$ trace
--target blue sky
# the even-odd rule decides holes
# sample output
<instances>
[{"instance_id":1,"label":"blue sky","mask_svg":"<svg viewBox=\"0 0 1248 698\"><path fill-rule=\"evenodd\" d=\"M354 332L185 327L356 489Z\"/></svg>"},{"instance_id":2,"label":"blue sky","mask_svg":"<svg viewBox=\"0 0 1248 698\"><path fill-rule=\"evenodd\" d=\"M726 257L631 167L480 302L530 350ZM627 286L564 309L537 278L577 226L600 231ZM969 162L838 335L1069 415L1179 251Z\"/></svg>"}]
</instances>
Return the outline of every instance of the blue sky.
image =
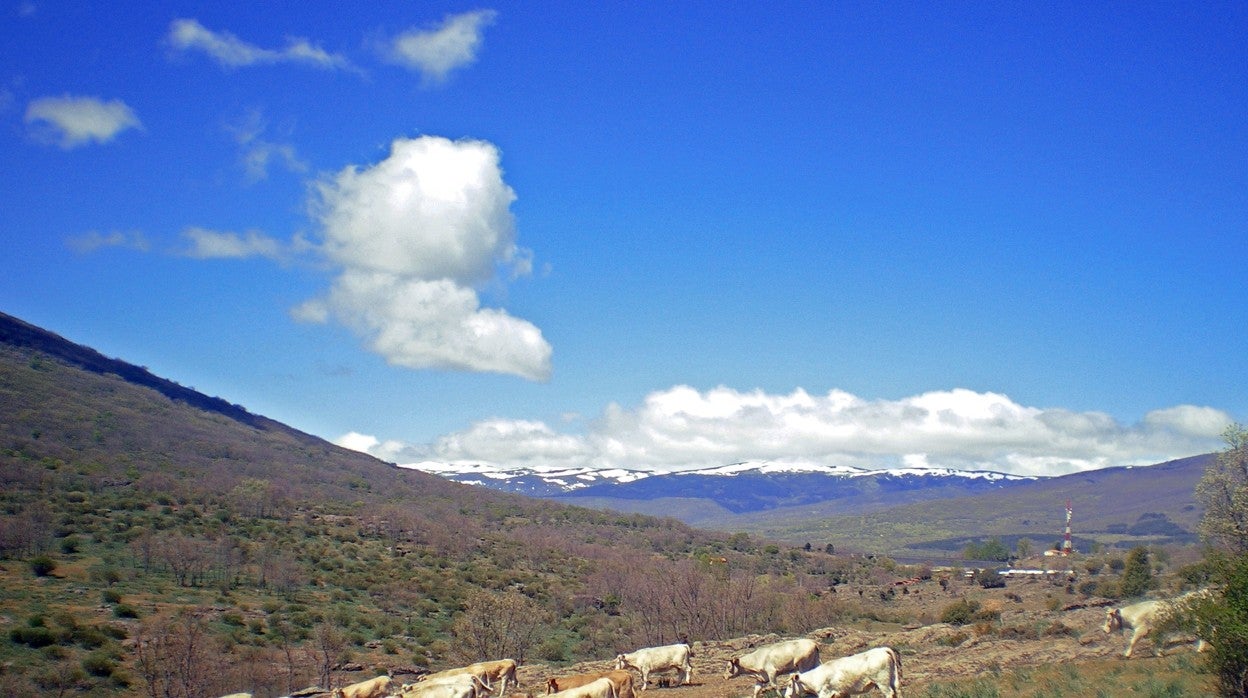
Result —
<instances>
[{"instance_id":1,"label":"blue sky","mask_svg":"<svg viewBox=\"0 0 1248 698\"><path fill-rule=\"evenodd\" d=\"M1050 3L1017 7L993 3L629 3L370 3L358 9L321 1L249 4L30 2L0 6L0 237L4 248L0 310L307 431L401 462L436 461L675 468L749 460L987 468L1035 475L1160 460L1217 449L1226 423L1248 420L1248 311L1248 7L1241 3Z\"/></svg>"}]
</instances>

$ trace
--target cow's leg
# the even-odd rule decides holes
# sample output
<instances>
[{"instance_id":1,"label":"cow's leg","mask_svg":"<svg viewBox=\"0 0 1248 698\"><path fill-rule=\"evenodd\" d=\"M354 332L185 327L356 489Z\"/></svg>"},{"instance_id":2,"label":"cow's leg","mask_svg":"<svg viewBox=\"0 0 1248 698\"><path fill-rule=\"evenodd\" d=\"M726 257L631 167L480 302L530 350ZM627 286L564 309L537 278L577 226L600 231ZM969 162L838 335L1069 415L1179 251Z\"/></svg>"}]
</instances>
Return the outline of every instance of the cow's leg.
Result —
<instances>
[{"instance_id":1,"label":"cow's leg","mask_svg":"<svg viewBox=\"0 0 1248 698\"><path fill-rule=\"evenodd\" d=\"M641 684L642 682L641 690L643 691L648 690L648 678L649 672L643 668L641 671Z\"/></svg>"},{"instance_id":2,"label":"cow's leg","mask_svg":"<svg viewBox=\"0 0 1248 698\"><path fill-rule=\"evenodd\" d=\"M1124 658L1131 658L1137 642L1147 635L1147 632L1142 629L1144 628L1136 628L1133 633L1124 654L1123 653Z\"/></svg>"}]
</instances>

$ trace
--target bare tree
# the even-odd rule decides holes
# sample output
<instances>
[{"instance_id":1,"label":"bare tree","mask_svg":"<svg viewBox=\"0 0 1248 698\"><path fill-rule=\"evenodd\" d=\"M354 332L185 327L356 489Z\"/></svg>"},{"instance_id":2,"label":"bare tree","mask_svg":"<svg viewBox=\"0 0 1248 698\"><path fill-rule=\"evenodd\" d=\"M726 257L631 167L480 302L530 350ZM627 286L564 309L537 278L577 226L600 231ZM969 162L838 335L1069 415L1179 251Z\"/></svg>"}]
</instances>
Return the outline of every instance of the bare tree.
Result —
<instances>
[{"instance_id":1,"label":"bare tree","mask_svg":"<svg viewBox=\"0 0 1248 698\"><path fill-rule=\"evenodd\" d=\"M199 698L214 690L220 676L220 657L210 649L206 625L196 612L186 610L173 617L156 617L143 623L136 637L135 652L135 667L145 683L146 694L152 698Z\"/></svg>"},{"instance_id":2,"label":"bare tree","mask_svg":"<svg viewBox=\"0 0 1248 698\"><path fill-rule=\"evenodd\" d=\"M325 688L332 688L332 676L333 668L343 660L347 642L343 633L329 623L321 623L316 626L313 633L313 642L309 650L311 656L319 673L320 685Z\"/></svg>"},{"instance_id":3,"label":"bare tree","mask_svg":"<svg viewBox=\"0 0 1248 698\"><path fill-rule=\"evenodd\" d=\"M530 598L514 592L479 592L466 601L464 610L454 621L451 628L455 651L468 661L508 658L523 662L529 649L535 644L542 628L547 626L547 613Z\"/></svg>"},{"instance_id":4,"label":"bare tree","mask_svg":"<svg viewBox=\"0 0 1248 698\"><path fill-rule=\"evenodd\" d=\"M212 545L208 541L179 534L170 534L157 539L157 557L168 566L178 584L182 586L195 586L200 583L212 559Z\"/></svg>"}]
</instances>

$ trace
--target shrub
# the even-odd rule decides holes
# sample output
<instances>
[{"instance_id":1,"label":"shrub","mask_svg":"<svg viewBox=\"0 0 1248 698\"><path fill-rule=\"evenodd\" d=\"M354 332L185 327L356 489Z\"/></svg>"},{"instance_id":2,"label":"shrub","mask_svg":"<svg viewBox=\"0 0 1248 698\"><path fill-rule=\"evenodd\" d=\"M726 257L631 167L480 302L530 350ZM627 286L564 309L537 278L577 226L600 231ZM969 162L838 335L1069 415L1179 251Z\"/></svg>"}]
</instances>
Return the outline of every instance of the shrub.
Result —
<instances>
[{"instance_id":1,"label":"shrub","mask_svg":"<svg viewBox=\"0 0 1248 698\"><path fill-rule=\"evenodd\" d=\"M937 639L937 644L949 647L958 647L968 639L969 639L970 635L962 631L957 631L949 635Z\"/></svg>"},{"instance_id":2,"label":"shrub","mask_svg":"<svg viewBox=\"0 0 1248 698\"><path fill-rule=\"evenodd\" d=\"M102 602L109 604L119 604L122 600L122 595L116 591L111 589L107 589L102 592Z\"/></svg>"},{"instance_id":3,"label":"shrub","mask_svg":"<svg viewBox=\"0 0 1248 698\"><path fill-rule=\"evenodd\" d=\"M1004 588L1006 585L1006 579L995 569L986 568L976 572L974 580L984 589L997 588Z\"/></svg>"},{"instance_id":4,"label":"shrub","mask_svg":"<svg viewBox=\"0 0 1248 698\"><path fill-rule=\"evenodd\" d=\"M1180 629L1191 631L1209 642L1208 662L1217 677L1222 696L1248 697L1248 554L1232 557L1220 557L1216 559L1217 572L1213 577L1223 585L1221 590L1207 596L1195 598L1185 611L1172 619L1172 625Z\"/></svg>"},{"instance_id":5,"label":"shrub","mask_svg":"<svg viewBox=\"0 0 1248 698\"><path fill-rule=\"evenodd\" d=\"M37 577L45 577L51 574L56 568L56 562L49 555L38 555L29 561L31 570Z\"/></svg>"},{"instance_id":6,"label":"shrub","mask_svg":"<svg viewBox=\"0 0 1248 698\"><path fill-rule=\"evenodd\" d=\"M135 619L139 618L139 613L135 608L127 604L121 603L114 606L114 616L118 618L126 618Z\"/></svg>"},{"instance_id":7,"label":"shrub","mask_svg":"<svg viewBox=\"0 0 1248 698\"><path fill-rule=\"evenodd\" d=\"M1123 597L1128 598L1140 596L1156 586L1152 573L1148 548L1140 546L1131 550L1125 563L1121 583L1121 593Z\"/></svg>"},{"instance_id":8,"label":"shrub","mask_svg":"<svg viewBox=\"0 0 1248 698\"><path fill-rule=\"evenodd\" d=\"M108 653L100 651L95 651L87 655L82 661L82 667L88 674L98 677L106 677L111 676L117 665L115 661Z\"/></svg>"},{"instance_id":9,"label":"shrub","mask_svg":"<svg viewBox=\"0 0 1248 698\"><path fill-rule=\"evenodd\" d=\"M32 648L39 648L51 645L56 642L56 638L52 631L45 627L17 626L10 631L10 638L13 642L26 645Z\"/></svg>"},{"instance_id":10,"label":"shrub","mask_svg":"<svg viewBox=\"0 0 1248 698\"><path fill-rule=\"evenodd\" d=\"M126 628L120 625L116 625L108 623L99 626L99 630L107 636L116 640L124 640L128 635Z\"/></svg>"},{"instance_id":11,"label":"shrub","mask_svg":"<svg viewBox=\"0 0 1248 698\"><path fill-rule=\"evenodd\" d=\"M978 602L965 599L961 599L943 608L941 615L941 622L959 626L971 623L980 607Z\"/></svg>"}]
</instances>

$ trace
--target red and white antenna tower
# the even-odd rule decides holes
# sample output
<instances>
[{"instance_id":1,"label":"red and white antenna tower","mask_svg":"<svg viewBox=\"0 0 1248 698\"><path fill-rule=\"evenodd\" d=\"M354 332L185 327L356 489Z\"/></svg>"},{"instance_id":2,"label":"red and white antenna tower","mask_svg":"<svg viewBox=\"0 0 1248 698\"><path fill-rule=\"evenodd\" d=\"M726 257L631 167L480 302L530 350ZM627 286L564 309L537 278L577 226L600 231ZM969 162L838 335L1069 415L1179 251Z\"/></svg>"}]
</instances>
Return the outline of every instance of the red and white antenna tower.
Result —
<instances>
[{"instance_id":1,"label":"red and white antenna tower","mask_svg":"<svg viewBox=\"0 0 1248 698\"><path fill-rule=\"evenodd\" d=\"M1066 502L1066 519L1064 532L1064 536L1062 544L1061 553L1063 556L1071 554L1073 550L1071 534L1072 507L1069 498Z\"/></svg>"}]
</instances>

